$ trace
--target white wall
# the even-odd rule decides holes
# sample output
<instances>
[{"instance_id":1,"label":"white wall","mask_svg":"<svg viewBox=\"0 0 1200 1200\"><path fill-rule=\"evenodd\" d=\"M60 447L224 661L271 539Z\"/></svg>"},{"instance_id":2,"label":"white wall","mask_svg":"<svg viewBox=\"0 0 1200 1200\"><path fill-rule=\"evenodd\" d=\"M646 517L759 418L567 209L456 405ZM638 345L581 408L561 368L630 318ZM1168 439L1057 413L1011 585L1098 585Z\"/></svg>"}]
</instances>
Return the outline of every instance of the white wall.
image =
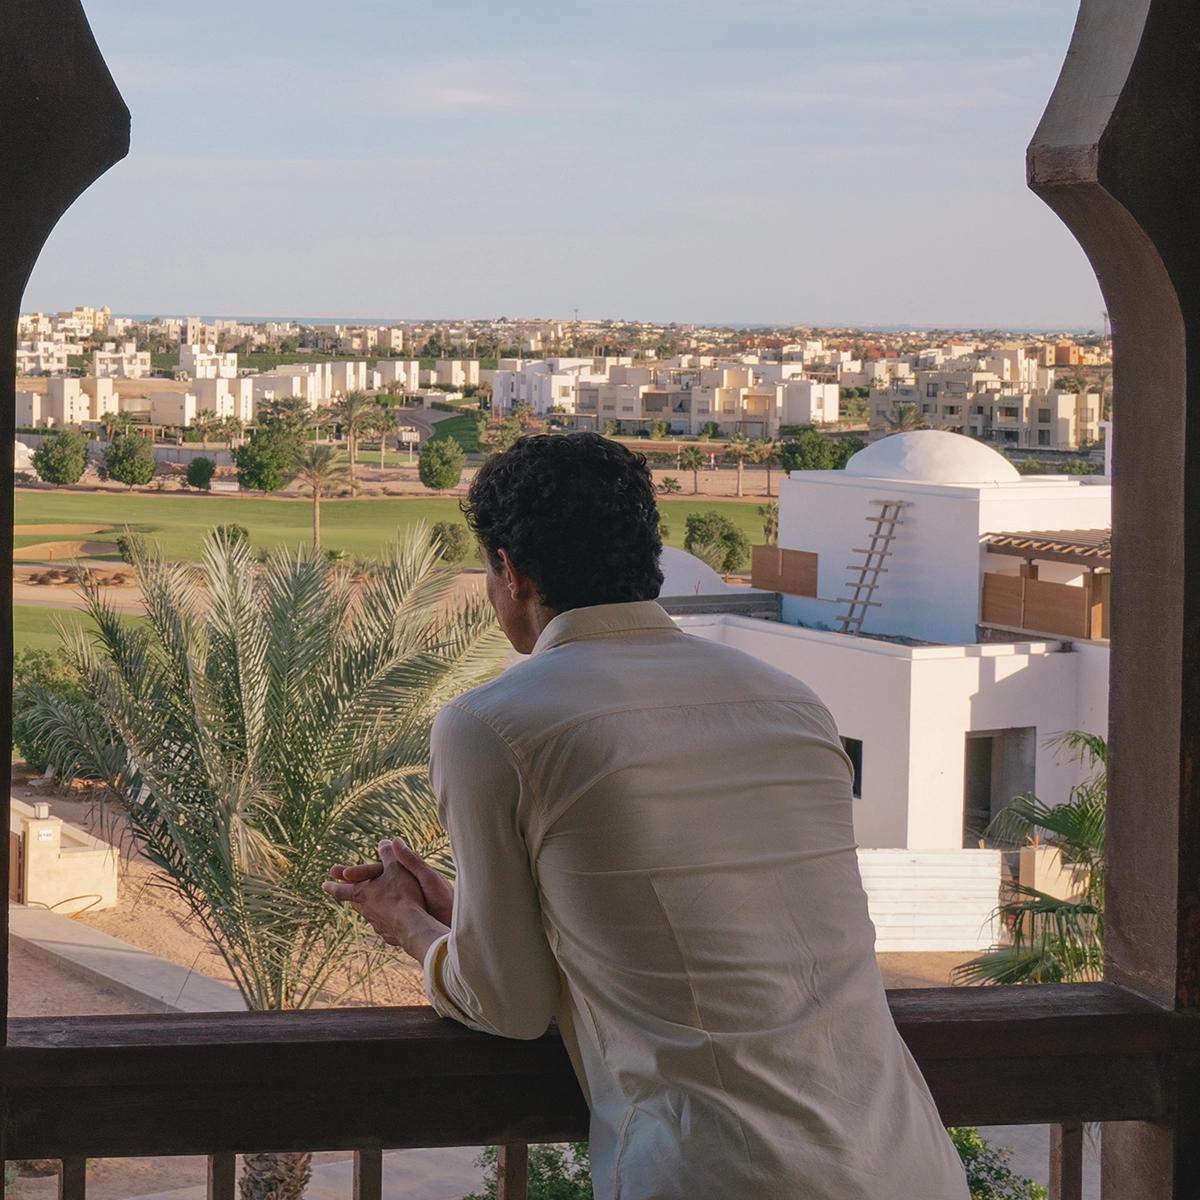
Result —
<instances>
[{"instance_id":1,"label":"white wall","mask_svg":"<svg viewBox=\"0 0 1200 1200\"><path fill-rule=\"evenodd\" d=\"M1034 726L1037 738L1035 788L1047 803L1064 802L1082 773L1077 765L1064 762L1047 740L1074 727L1104 733L1107 722L1107 647L1089 644L1064 652L1057 642L914 647L823 632L749 618L717 615L675 618L687 632L731 645L796 677L814 690L830 709L841 734L863 742L862 797L854 803L856 837L861 845L874 848L955 849L962 847L966 733Z\"/></svg>"}]
</instances>

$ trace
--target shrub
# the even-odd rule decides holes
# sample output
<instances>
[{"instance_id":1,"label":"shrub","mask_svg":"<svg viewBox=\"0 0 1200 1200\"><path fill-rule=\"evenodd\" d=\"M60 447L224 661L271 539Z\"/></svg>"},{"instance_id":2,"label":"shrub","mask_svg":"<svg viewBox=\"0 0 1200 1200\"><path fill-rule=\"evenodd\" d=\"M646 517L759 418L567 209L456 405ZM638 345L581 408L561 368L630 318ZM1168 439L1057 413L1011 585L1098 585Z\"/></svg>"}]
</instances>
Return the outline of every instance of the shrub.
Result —
<instances>
[{"instance_id":1,"label":"shrub","mask_svg":"<svg viewBox=\"0 0 1200 1200\"><path fill-rule=\"evenodd\" d=\"M606 419L604 431L606 437L614 437L620 435L620 421L613 419Z\"/></svg>"},{"instance_id":2,"label":"shrub","mask_svg":"<svg viewBox=\"0 0 1200 1200\"><path fill-rule=\"evenodd\" d=\"M851 437L835 439L809 425L796 427L794 440L786 442L780 447L780 461L784 471L799 470L825 470L844 469L849 458L863 448L864 444L860 439Z\"/></svg>"},{"instance_id":3,"label":"shrub","mask_svg":"<svg viewBox=\"0 0 1200 1200\"><path fill-rule=\"evenodd\" d=\"M127 530L123 534L116 535L115 542L119 555L123 561L131 565L145 556L147 549L147 544L145 539L141 534Z\"/></svg>"},{"instance_id":4,"label":"shrub","mask_svg":"<svg viewBox=\"0 0 1200 1200\"><path fill-rule=\"evenodd\" d=\"M83 689L79 673L64 653L41 649L26 648L17 652L13 661L13 701L12 741L15 752L25 759L28 770L41 774L49 763L46 743L32 733L26 721L26 715L34 701L51 702L68 701L77 705L91 705Z\"/></svg>"},{"instance_id":5,"label":"shrub","mask_svg":"<svg viewBox=\"0 0 1200 1200\"><path fill-rule=\"evenodd\" d=\"M250 539L249 530L243 525L236 523L228 523L214 527L214 532L218 537L235 545L248 544Z\"/></svg>"},{"instance_id":6,"label":"shrub","mask_svg":"<svg viewBox=\"0 0 1200 1200\"><path fill-rule=\"evenodd\" d=\"M686 519L685 549L708 562L716 570L726 574L739 570L750 557L750 545L748 537L727 517L713 510L705 512L689 514Z\"/></svg>"},{"instance_id":7,"label":"shrub","mask_svg":"<svg viewBox=\"0 0 1200 1200\"><path fill-rule=\"evenodd\" d=\"M284 430L269 428L256 432L249 441L235 451L234 459L241 485L252 490L267 492L279 490L286 481L289 468L295 457L296 440Z\"/></svg>"},{"instance_id":8,"label":"shrub","mask_svg":"<svg viewBox=\"0 0 1200 1200\"><path fill-rule=\"evenodd\" d=\"M130 487L147 485L154 476L156 461L153 445L149 439L134 433L125 433L117 436L106 449L104 457L108 476Z\"/></svg>"},{"instance_id":9,"label":"shrub","mask_svg":"<svg viewBox=\"0 0 1200 1200\"><path fill-rule=\"evenodd\" d=\"M960 1127L947 1130L962 1161L967 1178L971 1200L1046 1200L1046 1190L1034 1181L1017 1175L1006 1165L1012 1151L990 1146L973 1127Z\"/></svg>"},{"instance_id":10,"label":"shrub","mask_svg":"<svg viewBox=\"0 0 1200 1200\"><path fill-rule=\"evenodd\" d=\"M31 456L39 476L47 482L58 485L68 485L76 483L83 474L87 464L87 439L81 432L71 429L64 429L47 436Z\"/></svg>"},{"instance_id":11,"label":"shrub","mask_svg":"<svg viewBox=\"0 0 1200 1200\"><path fill-rule=\"evenodd\" d=\"M202 456L192 459L187 468L186 477L188 485L203 490L208 490L216 468L214 460Z\"/></svg>"},{"instance_id":12,"label":"shrub","mask_svg":"<svg viewBox=\"0 0 1200 1200\"><path fill-rule=\"evenodd\" d=\"M418 461L418 472L421 482L428 488L435 490L444 490L455 487L459 483L465 461L465 455L458 443L452 437L444 440L430 441L423 448Z\"/></svg>"},{"instance_id":13,"label":"shrub","mask_svg":"<svg viewBox=\"0 0 1200 1200\"><path fill-rule=\"evenodd\" d=\"M470 550L471 542L470 534L466 526L460 522L438 521L432 525L432 534L437 544L440 558L446 562L455 563L461 562Z\"/></svg>"},{"instance_id":14,"label":"shrub","mask_svg":"<svg viewBox=\"0 0 1200 1200\"><path fill-rule=\"evenodd\" d=\"M528 1200L593 1200L593 1188L590 1173L587 1142L566 1144L534 1144L529 1147ZM482 1192L469 1194L464 1200L495 1200L497 1193L497 1153L495 1147L487 1147L476 1162L486 1170Z\"/></svg>"},{"instance_id":15,"label":"shrub","mask_svg":"<svg viewBox=\"0 0 1200 1200\"><path fill-rule=\"evenodd\" d=\"M716 438L720 436L720 429L718 424L712 420L703 424L699 437L706 439Z\"/></svg>"}]
</instances>

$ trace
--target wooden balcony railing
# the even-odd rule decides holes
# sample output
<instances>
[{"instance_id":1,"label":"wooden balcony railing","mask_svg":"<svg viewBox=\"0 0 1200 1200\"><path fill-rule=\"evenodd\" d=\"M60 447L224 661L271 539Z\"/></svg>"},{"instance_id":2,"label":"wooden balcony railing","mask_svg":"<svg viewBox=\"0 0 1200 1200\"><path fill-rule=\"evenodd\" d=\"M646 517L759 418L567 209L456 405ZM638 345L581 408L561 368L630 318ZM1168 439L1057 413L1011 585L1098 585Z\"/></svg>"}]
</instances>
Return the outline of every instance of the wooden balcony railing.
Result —
<instances>
[{"instance_id":1,"label":"wooden balcony railing","mask_svg":"<svg viewBox=\"0 0 1200 1200\"><path fill-rule=\"evenodd\" d=\"M1103 582L1108 577L1095 575L1081 587L1019 575L988 573L984 575L980 618L986 624L1034 633L1073 639L1092 639L1106 636L1106 624Z\"/></svg>"},{"instance_id":2,"label":"wooden balcony railing","mask_svg":"<svg viewBox=\"0 0 1200 1200\"><path fill-rule=\"evenodd\" d=\"M426 1146L499 1144L507 1200L524 1195L524 1147L531 1142L587 1140L589 1114L557 1032L527 1043L476 1034L421 1007L283 1013L11 1019L2 1059L7 1088L6 1157L61 1159L63 1200L84 1200L86 1158L208 1154L211 1200L232 1200L236 1153L341 1150L356 1152L356 1200L380 1200L382 1150ZM1168 1107L1167 1076L1181 1056L1200 1052L1200 1022L1157 1007L1110 984L1017 988L913 990L888 995L898 1028L920 1064L946 1124L1048 1123L1063 1127L1056 1139L1061 1180L1078 1177L1083 1140L1074 1133L1083 1121L1155 1121Z\"/></svg>"}]
</instances>

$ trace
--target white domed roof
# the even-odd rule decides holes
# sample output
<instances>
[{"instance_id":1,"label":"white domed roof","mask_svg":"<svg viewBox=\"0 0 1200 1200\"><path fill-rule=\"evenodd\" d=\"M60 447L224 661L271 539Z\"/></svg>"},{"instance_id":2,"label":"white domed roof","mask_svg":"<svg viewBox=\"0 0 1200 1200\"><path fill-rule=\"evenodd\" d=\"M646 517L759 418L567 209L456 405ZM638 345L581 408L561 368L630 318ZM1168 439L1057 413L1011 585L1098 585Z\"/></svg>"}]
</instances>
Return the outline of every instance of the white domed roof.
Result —
<instances>
[{"instance_id":1,"label":"white domed roof","mask_svg":"<svg viewBox=\"0 0 1200 1200\"><path fill-rule=\"evenodd\" d=\"M940 430L919 430L885 437L852 456L845 467L846 475L875 478L953 484L979 484L1017 481L1021 478L1015 467L998 452L967 436Z\"/></svg>"},{"instance_id":2,"label":"white domed roof","mask_svg":"<svg viewBox=\"0 0 1200 1200\"><path fill-rule=\"evenodd\" d=\"M672 547L663 547L659 565L665 578L659 593L663 598L692 595L712 595L735 590L735 585L727 584L719 574L700 559L683 550Z\"/></svg>"}]
</instances>

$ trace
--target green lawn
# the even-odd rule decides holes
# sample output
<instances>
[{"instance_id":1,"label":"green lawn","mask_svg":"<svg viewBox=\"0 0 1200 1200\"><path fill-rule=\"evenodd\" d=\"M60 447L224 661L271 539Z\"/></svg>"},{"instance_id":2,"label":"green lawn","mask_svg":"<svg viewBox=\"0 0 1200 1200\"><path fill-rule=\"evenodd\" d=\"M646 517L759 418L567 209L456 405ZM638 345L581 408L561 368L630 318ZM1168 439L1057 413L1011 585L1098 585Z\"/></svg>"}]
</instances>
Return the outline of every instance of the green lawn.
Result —
<instances>
[{"instance_id":1,"label":"green lawn","mask_svg":"<svg viewBox=\"0 0 1200 1200\"><path fill-rule=\"evenodd\" d=\"M451 416L437 423L434 435L427 441L444 440L452 437L466 453L479 452L478 429L479 424L478 415L465 415Z\"/></svg>"},{"instance_id":2,"label":"green lawn","mask_svg":"<svg viewBox=\"0 0 1200 1200\"><path fill-rule=\"evenodd\" d=\"M130 527L160 541L169 558L196 559L204 533L220 523L239 523L250 531L252 547L296 546L311 539L311 502L304 499L285 500L254 497L190 496L162 496L137 494L31 491L18 490L15 495L16 524L104 524ZM322 540L325 547L341 549L351 556L373 554L393 540L399 530L417 521L462 520L455 498L432 496L325 501L322 505ZM687 514L713 509L727 515L756 542L762 541L762 520L754 503L686 498L659 500L660 511L670 530L669 544L682 547Z\"/></svg>"}]
</instances>

